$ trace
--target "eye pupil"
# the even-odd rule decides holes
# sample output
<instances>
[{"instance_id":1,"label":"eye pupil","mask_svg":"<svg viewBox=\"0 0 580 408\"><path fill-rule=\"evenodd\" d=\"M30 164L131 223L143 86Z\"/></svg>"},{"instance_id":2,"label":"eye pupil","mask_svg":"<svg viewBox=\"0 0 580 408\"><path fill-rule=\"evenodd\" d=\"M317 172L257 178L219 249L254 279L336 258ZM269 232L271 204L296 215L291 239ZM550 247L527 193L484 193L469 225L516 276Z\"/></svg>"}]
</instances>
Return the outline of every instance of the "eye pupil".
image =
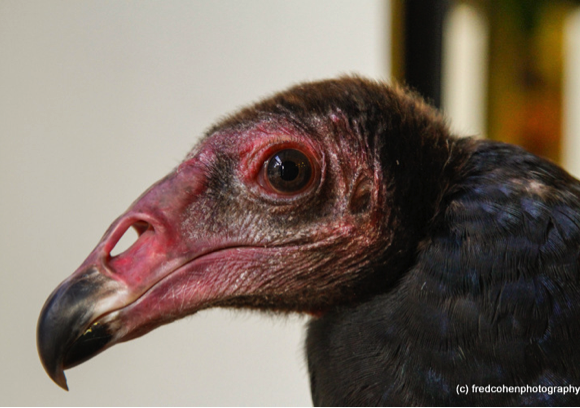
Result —
<instances>
[{"instance_id":1,"label":"eye pupil","mask_svg":"<svg viewBox=\"0 0 580 408\"><path fill-rule=\"evenodd\" d=\"M300 191L306 187L310 182L312 177L312 166L310 161L306 155L300 151L295 149L285 149L274 154L268 161L266 165L267 167L266 176L269 183L273 188L279 192L286 193L295 193Z\"/></svg>"},{"instance_id":2,"label":"eye pupil","mask_svg":"<svg viewBox=\"0 0 580 408\"><path fill-rule=\"evenodd\" d=\"M298 177L299 173L299 168L297 164L295 162L291 161L283 161L280 167L280 177L285 181L292 181L296 179Z\"/></svg>"}]
</instances>

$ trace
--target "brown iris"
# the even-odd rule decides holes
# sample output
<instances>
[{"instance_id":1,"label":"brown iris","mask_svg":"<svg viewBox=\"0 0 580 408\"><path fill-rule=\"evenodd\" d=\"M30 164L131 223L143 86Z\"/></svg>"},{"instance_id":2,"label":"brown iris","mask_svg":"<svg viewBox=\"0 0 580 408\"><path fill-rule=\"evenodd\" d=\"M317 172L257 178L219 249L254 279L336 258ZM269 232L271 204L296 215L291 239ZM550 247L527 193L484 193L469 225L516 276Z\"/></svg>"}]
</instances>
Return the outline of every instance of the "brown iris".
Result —
<instances>
[{"instance_id":1,"label":"brown iris","mask_svg":"<svg viewBox=\"0 0 580 408\"><path fill-rule=\"evenodd\" d=\"M266 173L267 179L271 186L279 192L286 193L295 193L300 191L306 187L311 180L313 172L310 161L307 156L298 150L292 149L286 149L280 151L275 154L268 160Z\"/></svg>"}]
</instances>

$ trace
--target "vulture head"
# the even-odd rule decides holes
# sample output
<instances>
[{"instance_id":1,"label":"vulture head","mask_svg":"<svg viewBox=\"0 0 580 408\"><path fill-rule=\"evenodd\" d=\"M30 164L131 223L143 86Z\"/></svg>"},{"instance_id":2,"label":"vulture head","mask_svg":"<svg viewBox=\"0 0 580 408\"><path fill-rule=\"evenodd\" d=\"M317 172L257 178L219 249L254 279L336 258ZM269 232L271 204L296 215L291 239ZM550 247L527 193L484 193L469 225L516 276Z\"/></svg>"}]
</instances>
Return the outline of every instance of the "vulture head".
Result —
<instances>
[{"instance_id":1,"label":"vulture head","mask_svg":"<svg viewBox=\"0 0 580 408\"><path fill-rule=\"evenodd\" d=\"M357 393L350 389L373 390L373 386L347 384L347 379L325 380L330 371L341 369L338 361L353 350L368 354L357 378L362 381L389 367L389 375L375 402L411 402L400 397L400 382L409 383L396 360L407 358L400 337L413 336L404 347L446 344L453 344L450 334L432 326L437 319L457 317L479 319L478 313L486 315L485 302L476 291L454 310L444 301L471 293L468 285L446 288L442 271L420 279L416 267L444 229L440 224L454 222L448 211L460 209L448 198L468 190L460 182L467 172L480 168L469 164L479 145L473 140L451 138L443 119L419 98L403 89L352 77L299 85L236 113L212 127L181 164L141 195L109 228L85 262L50 295L41 312L37 330L39 356L49 376L61 387L67 388L64 370L82 363L115 344L137 338L158 327L210 307L248 308L313 315L307 343L310 373L315 402L324 404L337 402L356 403L361 399L334 400L320 393L343 390L351 396ZM465 342L463 351L467 356L477 344L469 341L478 328L461 320L456 329ZM137 230L138 238L128 250L112 257L113 248L129 228ZM383 340L373 328L365 338L358 337L369 320L380 326L384 320ZM382 368L365 373L371 355L376 356ZM451 265L456 259L446 261L440 251L434 253L433 261ZM350 362L349 370L356 371L361 362ZM449 252L461 243L448 241ZM447 316L435 314L433 303ZM388 393L399 399L382 400ZM450 285L459 285L453 273ZM359 334L348 337L349 327ZM466 369L480 367L472 361ZM336 335L336 343L325 338Z\"/></svg>"}]
</instances>

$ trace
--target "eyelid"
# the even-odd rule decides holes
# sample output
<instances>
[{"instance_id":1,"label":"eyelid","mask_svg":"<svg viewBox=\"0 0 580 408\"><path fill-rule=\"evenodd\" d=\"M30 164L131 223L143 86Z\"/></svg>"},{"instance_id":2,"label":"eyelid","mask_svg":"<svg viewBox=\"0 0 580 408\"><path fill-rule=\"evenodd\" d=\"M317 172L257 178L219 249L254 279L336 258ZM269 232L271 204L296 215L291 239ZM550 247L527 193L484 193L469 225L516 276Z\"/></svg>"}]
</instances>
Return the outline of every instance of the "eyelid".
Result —
<instances>
[{"instance_id":1,"label":"eyelid","mask_svg":"<svg viewBox=\"0 0 580 408\"><path fill-rule=\"evenodd\" d=\"M262 143L256 146L252 145L247 154L242 154L241 167L241 172L245 180L249 182L255 179L264 163L278 147L279 146L284 146L292 142L290 140L275 140L268 143Z\"/></svg>"},{"instance_id":2,"label":"eyelid","mask_svg":"<svg viewBox=\"0 0 580 408\"><path fill-rule=\"evenodd\" d=\"M242 161L243 177L248 188L253 194L274 204L278 204L294 202L302 199L319 189L324 180L326 164L325 166L324 154L320 149L316 149L311 143L289 138L280 140L273 140L269 143L265 143L258 147ZM263 178L265 173L268 161L275 153L286 149L296 149L303 153L310 161L314 175L312 183L302 191L296 194L283 194L272 191L267 184L268 182Z\"/></svg>"},{"instance_id":3,"label":"eyelid","mask_svg":"<svg viewBox=\"0 0 580 408\"><path fill-rule=\"evenodd\" d=\"M301 151L310 159L313 164L321 159L320 155L316 151L313 147L294 139L286 138L275 139L256 147L251 154L248 155L246 159L242 161L242 168L244 168L244 178L249 181L255 180L265 163L277 152L286 149L295 149Z\"/></svg>"}]
</instances>

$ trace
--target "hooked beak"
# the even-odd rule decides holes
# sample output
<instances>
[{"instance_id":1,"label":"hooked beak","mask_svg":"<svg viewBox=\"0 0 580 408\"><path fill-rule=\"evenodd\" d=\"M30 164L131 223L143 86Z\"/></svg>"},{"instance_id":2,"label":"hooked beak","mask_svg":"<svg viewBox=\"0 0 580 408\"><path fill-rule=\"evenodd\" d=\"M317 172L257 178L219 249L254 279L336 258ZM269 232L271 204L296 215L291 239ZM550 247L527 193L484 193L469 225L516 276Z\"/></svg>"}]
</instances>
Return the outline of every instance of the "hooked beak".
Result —
<instances>
[{"instance_id":1,"label":"hooked beak","mask_svg":"<svg viewBox=\"0 0 580 408\"><path fill-rule=\"evenodd\" d=\"M42 363L49 376L62 388L68 390L63 370L76 366L96 355L114 343L115 333L110 331L106 322L100 323L97 319L100 314L113 307L121 289L118 282L103 276L95 267L91 267L81 274L74 275L61 284L51 295L42 309L38 323L37 332L37 346Z\"/></svg>"},{"instance_id":2,"label":"hooked beak","mask_svg":"<svg viewBox=\"0 0 580 408\"><path fill-rule=\"evenodd\" d=\"M128 211L114 222L94 250L76 272L55 289L46 302L40 314L37 327L37 346L40 358L47 373L59 386L68 390L65 376L63 371L82 363L115 344L138 337L161 325L198 310L209 296L204 274L209 264L196 259L215 250L217 244L209 242L192 242L182 235L179 216L202 190L203 179L193 165L192 168L178 169L154 185L137 200ZM111 252L126 231L131 227L136 229L139 236L136 242L122 254L111 256ZM172 284L193 286L181 299L169 299L165 295ZM186 179L187 188L182 188Z\"/></svg>"}]
</instances>

